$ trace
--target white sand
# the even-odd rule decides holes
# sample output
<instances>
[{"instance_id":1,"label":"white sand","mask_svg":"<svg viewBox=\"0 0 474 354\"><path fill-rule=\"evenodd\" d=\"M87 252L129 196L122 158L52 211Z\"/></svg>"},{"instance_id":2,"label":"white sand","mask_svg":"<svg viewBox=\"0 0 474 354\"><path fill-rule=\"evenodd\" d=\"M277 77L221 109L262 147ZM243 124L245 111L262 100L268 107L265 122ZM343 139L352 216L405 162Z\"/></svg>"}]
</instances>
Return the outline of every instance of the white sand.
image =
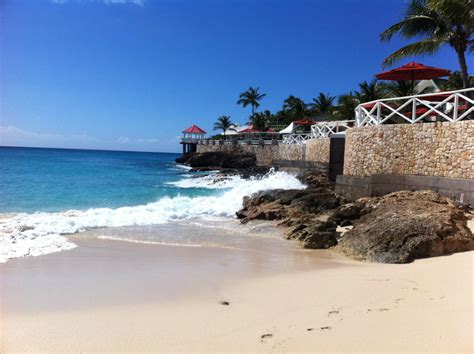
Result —
<instances>
[{"instance_id":1,"label":"white sand","mask_svg":"<svg viewBox=\"0 0 474 354\"><path fill-rule=\"evenodd\" d=\"M75 250L47 256L18 261L0 269L0 275L7 275L1 283L3 299L0 332L1 352L26 351L213 351L350 351L473 352L473 252L422 260L406 265L392 265L361 263L330 256L326 259L321 251L314 254L324 259L316 261L308 272L296 267L291 272L262 273L258 276L225 276L213 274L210 280L202 276L198 283L186 289L179 284L173 289L181 295L171 299L159 296L153 302L153 288L160 280L151 276L157 272L152 266L158 262L160 252L167 250L171 258L193 262L193 258L184 258L191 251L159 246L142 246L108 242L106 250L100 250L100 242L89 246L82 244ZM126 264L146 271L142 278L125 271L120 265ZM113 297L106 289L123 296L109 304L104 299ZM208 257L218 257L227 250L208 251ZM88 262L84 269L76 270L75 261ZM87 271L93 284L89 284L79 275ZM261 266L253 266L249 273L260 272ZM229 307L219 304L220 300L230 301ZM76 279L69 282L65 280L68 273ZM116 280L122 278L122 287L117 287ZM184 280L176 272L174 281ZM49 286L51 303L46 303ZM138 301L146 293L150 298ZM31 277L41 277L37 284ZM84 293L91 295L85 303ZM303 259L311 253L300 253ZM233 269L228 263L224 269ZM66 268L73 263L74 269ZM110 285L105 279L110 276Z\"/></svg>"}]
</instances>

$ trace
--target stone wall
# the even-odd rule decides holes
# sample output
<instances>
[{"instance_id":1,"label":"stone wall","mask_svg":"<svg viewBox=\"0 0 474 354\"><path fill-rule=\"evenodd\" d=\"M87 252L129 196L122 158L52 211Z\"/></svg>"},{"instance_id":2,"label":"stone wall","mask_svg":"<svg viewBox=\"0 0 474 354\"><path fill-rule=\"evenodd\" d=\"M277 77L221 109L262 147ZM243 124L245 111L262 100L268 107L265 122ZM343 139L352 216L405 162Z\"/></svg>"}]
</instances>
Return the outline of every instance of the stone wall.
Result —
<instances>
[{"instance_id":1,"label":"stone wall","mask_svg":"<svg viewBox=\"0 0 474 354\"><path fill-rule=\"evenodd\" d=\"M324 138L322 139L311 139L306 142L306 155L305 157L307 161L313 161L325 163L329 163L330 145L330 138Z\"/></svg>"},{"instance_id":2,"label":"stone wall","mask_svg":"<svg viewBox=\"0 0 474 354\"><path fill-rule=\"evenodd\" d=\"M344 175L360 177L375 175L413 175L470 179L474 179L474 121L462 121L453 123L449 122L437 123L385 125L350 129L346 131L346 142L344 166Z\"/></svg>"},{"instance_id":3,"label":"stone wall","mask_svg":"<svg viewBox=\"0 0 474 354\"><path fill-rule=\"evenodd\" d=\"M307 145L286 144L278 145L267 145L263 146L255 145L234 145L228 144L220 145L216 143L216 145L197 145L197 152L222 151L249 153L255 154L257 159L257 163L262 166L287 165L289 161L294 163L290 165L296 167L312 166L320 162L327 164L329 157L329 138L325 143L313 143L311 148L307 151ZM319 152L318 149L324 149L324 152ZM321 157L321 161L317 160Z\"/></svg>"}]
</instances>

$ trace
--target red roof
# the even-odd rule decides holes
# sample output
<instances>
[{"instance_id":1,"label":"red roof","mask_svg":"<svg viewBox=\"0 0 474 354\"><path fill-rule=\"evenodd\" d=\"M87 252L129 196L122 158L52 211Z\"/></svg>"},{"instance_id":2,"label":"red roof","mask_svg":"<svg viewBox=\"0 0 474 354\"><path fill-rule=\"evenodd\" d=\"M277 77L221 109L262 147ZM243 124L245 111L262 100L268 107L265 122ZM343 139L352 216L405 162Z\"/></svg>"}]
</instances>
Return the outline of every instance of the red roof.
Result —
<instances>
[{"instance_id":1,"label":"red roof","mask_svg":"<svg viewBox=\"0 0 474 354\"><path fill-rule=\"evenodd\" d=\"M196 134L206 134L206 131L205 131L199 127L195 125L192 125L183 131L183 133Z\"/></svg>"},{"instance_id":2,"label":"red roof","mask_svg":"<svg viewBox=\"0 0 474 354\"><path fill-rule=\"evenodd\" d=\"M395 69L377 74L375 75L379 80L410 81L416 80L431 79L443 76L447 76L450 75L450 71L445 69L428 66L415 62L411 62L407 64Z\"/></svg>"},{"instance_id":3,"label":"red roof","mask_svg":"<svg viewBox=\"0 0 474 354\"><path fill-rule=\"evenodd\" d=\"M251 128L247 128L247 129L242 130L238 133L260 133L269 132L273 132L273 130L271 128L266 130L267 131L264 131L256 129Z\"/></svg>"},{"instance_id":4,"label":"red roof","mask_svg":"<svg viewBox=\"0 0 474 354\"><path fill-rule=\"evenodd\" d=\"M315 123L314 121L307 119L303 119L301 120L297 120L293 122L294 124L301 125L314 125Z\"/></svg>"}]
</instances>

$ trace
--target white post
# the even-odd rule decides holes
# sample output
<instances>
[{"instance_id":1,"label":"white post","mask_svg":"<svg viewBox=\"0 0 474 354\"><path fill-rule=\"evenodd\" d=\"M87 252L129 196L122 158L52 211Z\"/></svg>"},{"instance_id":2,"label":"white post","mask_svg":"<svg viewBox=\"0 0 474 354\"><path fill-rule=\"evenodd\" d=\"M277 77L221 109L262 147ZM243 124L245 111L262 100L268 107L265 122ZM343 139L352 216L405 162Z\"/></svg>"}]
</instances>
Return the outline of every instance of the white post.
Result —
<instances>
[{"instance_id":1,"label":"white post","mask_svg":"<svg viewBox=\"0 0 474 354\"><path fill-rule=\"evenodd\" d=\"M454 100L453 115L453 121L456 121L458 117L459 98L458 94L455 94Z\"/></svg>"}]
</instances>

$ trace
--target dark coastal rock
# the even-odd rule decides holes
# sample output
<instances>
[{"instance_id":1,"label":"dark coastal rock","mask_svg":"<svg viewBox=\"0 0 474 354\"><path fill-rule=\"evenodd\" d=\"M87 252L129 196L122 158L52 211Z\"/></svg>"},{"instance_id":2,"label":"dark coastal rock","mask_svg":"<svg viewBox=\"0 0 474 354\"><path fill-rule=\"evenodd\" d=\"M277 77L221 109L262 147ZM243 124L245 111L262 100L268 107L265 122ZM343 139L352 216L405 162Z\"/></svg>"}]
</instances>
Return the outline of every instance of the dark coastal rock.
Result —
<instances>
[{"instance_id":1,"label":"dark coastal rock","mask_svg":"<svg viewBox=\"0 0 474 354\"><path fill-rule=\"evenodd\" d=\"M339 199L334 193L330 192L321 193L319 190L278 190L269 190L256 193L249 197L245 197L243 201L243 208L236 213L237 217L244 223L254 219L273 220L280 220L288 217L301 219L308 215L317 213L335 208L339 205Z\"/></svg>"},{"instance_id":2,"label":"dark coastal rock","mask_svg":"<svg viewBox=\"0 0 474 354\"><path fill-rule=\"evenodd\" d=\"M328 179L327 174L320 171L321 170L310 169L306 169L298 174L296 177L304 184L310 189L317 189L322 188L328 190L334 190L335 184Z\"/></svg>"},{"instance_id":3,"label":"dark coastal rock","mask_svg":"<svg viewBox=\"0 0 474 354\"><path fill-rule=\"evenodd\" d=\"M301 223L289 229L287 235L287 239L291 239L299 241L304 248L317 249L326 249L334 246L337 244L336 233L336 228L337 226L334 222L330 221L325 222L317 220L313 220L309 223Z\"/></svg>"},{"instance_id":4,"label":"dark coastal rock","mask_svg":"<svg viewBox=\"0 0 474 354\"><path fill-rule=\"evenodd\" d=\"M187 154L184 154L175 159L176 164L177 163L184 164L187 160L190 155L194 154L195 153L191 153Z\"/></svg>"},{"instance_id":5,"label":"dark coastal rock","mask_svg":"<svg viewBox=\"0 0 474 354\"><path fill-rule=\"evenodd\" d=\"M316 214L325 211L333 209L339 206L340 201L338 197L332 192L321 192L318 190L315 191L309 190L306 195L293 199L290 204L291 208L303 213L311 213Z\"/></svg>"},{"instance_id":6,"label":"dark coastal rock","mask_svg":"<svg viewBox=\"0 0 474 354\"><path fill-rule=\"evenodd\" d=\"M474 249L474 238L467 226L466 217L462 211L455 206L451 200L432 191L402 191L375 198L365 198L339 208L335 212L329 221L338 222L349 220L353 222L353 228L346 233L334 249L356 259L387 263L407 263L419 258L438 256Z\"/></svg>"},{"instance_id":7,"label":"dark coastal rock","mask_svg":"<svg viewBox=\"0 0 474 354\"><path fill-rule=\"evenodd\" d=\"M194 168L213 168L240 169L257 167L255 155L242 153L237 154L221 151L215 151L217 152L194 153L188 154L181 158L176 162L184 163Z\"/></svg>"}]
</instances>

